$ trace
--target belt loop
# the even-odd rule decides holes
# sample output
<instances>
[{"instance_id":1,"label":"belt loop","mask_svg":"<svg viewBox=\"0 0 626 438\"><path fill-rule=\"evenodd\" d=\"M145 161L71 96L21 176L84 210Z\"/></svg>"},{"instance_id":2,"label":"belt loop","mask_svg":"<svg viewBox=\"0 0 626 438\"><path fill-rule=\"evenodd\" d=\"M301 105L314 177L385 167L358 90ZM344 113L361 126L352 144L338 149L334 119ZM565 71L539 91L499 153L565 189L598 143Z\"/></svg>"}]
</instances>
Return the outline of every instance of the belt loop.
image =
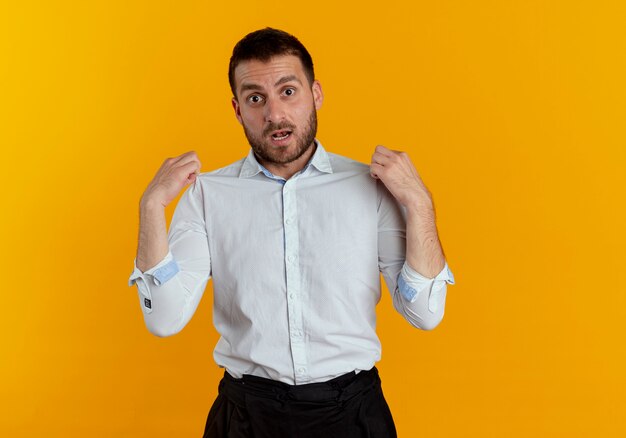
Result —
<instances>
[{"instance_id":1,"label":"belt loop","mask_svg":"<svg viewBox=\"0 0 626 438\"><path fill-rule=\"evenodd\" d=\"M279 388L274 387L270 389L275 399L276 400L282 404L284 404L286 400L288 394L284 391Z\"/></svg>"},{"instance_id":2,"label":"belt loop","mask_svg":"<svg viewBox=\"0 0 626 438\"><path fill-rule=\"evenodd\" d=\"M335 401L338 407L343 407L344 402L343 398L344 390L341 385L337 382L329 382L329 384L333 390L337 391L337 394L335 398Z\"/></svg>"}]
</instances>

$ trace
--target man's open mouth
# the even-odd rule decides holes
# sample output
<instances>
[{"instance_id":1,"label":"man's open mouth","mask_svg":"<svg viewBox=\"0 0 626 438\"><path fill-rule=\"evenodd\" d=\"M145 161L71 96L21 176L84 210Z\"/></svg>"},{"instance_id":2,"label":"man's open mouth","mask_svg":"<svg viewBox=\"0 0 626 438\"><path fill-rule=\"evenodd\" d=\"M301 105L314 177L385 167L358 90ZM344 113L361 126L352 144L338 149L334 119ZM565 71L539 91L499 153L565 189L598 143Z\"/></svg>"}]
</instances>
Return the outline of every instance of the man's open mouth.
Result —
<instances>
[{"instance_id":1,"label":"man's open mouth","mask_svg":"<svg viewBox=\"0 0 626 438\"><path fill-rule=\"evenodd\" d=\"M293 132L290 130L279 130L281 131L276 131L272 133L271 137L275 140L279 141L287 139L291 134Z\"/></svg>"}]
</instances>

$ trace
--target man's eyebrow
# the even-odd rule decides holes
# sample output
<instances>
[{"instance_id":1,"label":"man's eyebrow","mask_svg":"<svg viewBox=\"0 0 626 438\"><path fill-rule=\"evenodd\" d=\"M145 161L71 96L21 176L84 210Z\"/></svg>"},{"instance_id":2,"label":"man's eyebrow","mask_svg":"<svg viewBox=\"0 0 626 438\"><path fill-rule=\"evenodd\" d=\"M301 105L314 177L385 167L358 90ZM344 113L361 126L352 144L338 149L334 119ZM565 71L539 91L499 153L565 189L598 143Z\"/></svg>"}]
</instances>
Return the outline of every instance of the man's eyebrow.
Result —
<instances>
[{"instance_id":1,"label":"man's eyebrow","mask_svg":"<svg viewBox=\"0 0 626 438\"><path fill-rule=\"evenodd\" d=\"M255 84L242 84L240 88L240 93L241 93L248 90L260 90L263 88L259 85Z\"/></svg>"},{"instance_id":2,"label":"man's eyebrow","mask_svg":"<svg viewBox=\"0 0 626 438\"><path fill-rule=\"evenodd\" d=\"M295 81L302 85L301 81L300 81L296 75L287 75L289 76L285 76L278 80L274 85L274 86L278 86L285 83L293 81Z\"/></svg>"},{"instance_id":3,"label":"man's eyebrow","mask_svg":"<svg viewBox=\"0 0 626 438\"><path fill-rule=\"evenodd\" d=\"M296 75L288 75L279 79L274 85L276 87L282 84L290 82L295 81L302 85L302 83ZM262 87L260 85L252 83L243 83L240 88L240 93L250 90L262 90Z\"/></svg>"}]
</instances>

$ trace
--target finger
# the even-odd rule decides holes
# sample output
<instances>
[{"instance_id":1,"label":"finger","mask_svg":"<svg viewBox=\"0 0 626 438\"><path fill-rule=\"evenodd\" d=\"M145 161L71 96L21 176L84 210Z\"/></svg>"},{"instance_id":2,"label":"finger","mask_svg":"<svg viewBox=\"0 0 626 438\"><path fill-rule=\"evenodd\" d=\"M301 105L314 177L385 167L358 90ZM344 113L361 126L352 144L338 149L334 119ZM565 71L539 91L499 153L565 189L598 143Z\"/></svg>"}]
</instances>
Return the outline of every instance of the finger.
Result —
<instances>
[{"instance_id":1,"label":"finger","mask_svg":"<svg viewBox=\"0 0 626 438\"><path fill-rule=\"evenodd\" d=\"M178 168L186 166L190 163L196 163L198 171L200 169L201 165L201 163L197 156L191 156L187 157L181 158L179 162L173 165L176 168Z\"/></svg>"},{"instance_id":2,"label":"finger","mask_svg":"<svg viewBox=\"0 0 626 438\"><path fill-rule=\"evenodd\" d=\"M193 173L186 179L185 184L187 185L191 183L195 182L195 181L197 177L196 173Z\"/></svg>"},{"instance_id":3,"label":"finger","mask_svg":"<svg viewBox=\"0 0 626 438\"><path fill-rule=\"evenodd\" d=\"M392 158L379 152L375 152L372 156L372 162L374 162L384 166L390 164L390 159Z\"/></svg>"},{"instance_id":4,"label":"finger","mask_svg":"<svg viewBox=\"0 0 626 438\"><path fill-rule=\"evenodd\" d=\"M381 165L377 163L372 163L370 166L370 173L374 178L379 179L380 179L380 174L384 171L384 167Z\"/></svg>"},{"instance_id":5,"label":"finger","mask_svg":"<svg viewBox=\"0 0 626 438\"><path fill-rule=\"evenodd\" d=\"M391 150L382 145L377 145L374 151L382 154L386 156L392 156L394 152Z\"/></svg>"},{"instance_id":6,"label":"finger","mask_svg":"<svg viewBox=\"0 0 626 438\"><path fill-rule=\"evenodd\" d=\"M173 158L175 159L172 161L173 165L182 165L192 160L198 160L198 156L196 152L192 150Z\"/></svg>"},{"instance_id":7,"label":"finger","mask_svg":"<svg viewBox=\"0 0 626 438\"><path fill-rule=\"evenodd\" d=\"M192 175L199 175L200 165L199 161L195 160L197 161L191 161L180 167L180 171L179 169L180 174L186 178L189 178L191 174Z\"/></svg>"}]
</instances>

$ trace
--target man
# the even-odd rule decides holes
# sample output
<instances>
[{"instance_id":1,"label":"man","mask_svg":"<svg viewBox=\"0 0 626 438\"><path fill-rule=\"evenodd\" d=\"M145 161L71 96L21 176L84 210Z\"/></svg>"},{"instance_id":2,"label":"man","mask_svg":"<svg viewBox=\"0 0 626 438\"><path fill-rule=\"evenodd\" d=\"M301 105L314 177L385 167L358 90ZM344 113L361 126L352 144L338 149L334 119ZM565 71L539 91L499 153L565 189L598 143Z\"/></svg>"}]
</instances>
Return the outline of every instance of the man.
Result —
<instances>
[{"instance_id":1,"label":"man","mask_svg":"<svg viewBox=\"0 0 626 438\"><path fill-rule=\"evenodd\" d=\"M214 350L215 362L226 370L205 426L205 437L396 437L395 427L381 388L375 364L380 358L381 347L375 331L375 307L380 298L380 272L391 292L395 309L416 327L430 331L443 317L447 283L454 283L439 242L431 196L406 153L376 146L369 166L326 151L316 138L317 112L323 101L322 85L315 78L312 60L304 46L294 37L282 31L268 28L248 34L235 46L229 68L233 108L251 147L247 157L223 168L201 174L199 156L193 151L165 160L141 198L139 243L130 285L137 283L141 308L148 329L157 336L170 336L181 330L192 317L210 277L214 283L214 323L221 336ZM177 205L168 234L163 209L190 183Z\"/></svg>"}]
</instances>

